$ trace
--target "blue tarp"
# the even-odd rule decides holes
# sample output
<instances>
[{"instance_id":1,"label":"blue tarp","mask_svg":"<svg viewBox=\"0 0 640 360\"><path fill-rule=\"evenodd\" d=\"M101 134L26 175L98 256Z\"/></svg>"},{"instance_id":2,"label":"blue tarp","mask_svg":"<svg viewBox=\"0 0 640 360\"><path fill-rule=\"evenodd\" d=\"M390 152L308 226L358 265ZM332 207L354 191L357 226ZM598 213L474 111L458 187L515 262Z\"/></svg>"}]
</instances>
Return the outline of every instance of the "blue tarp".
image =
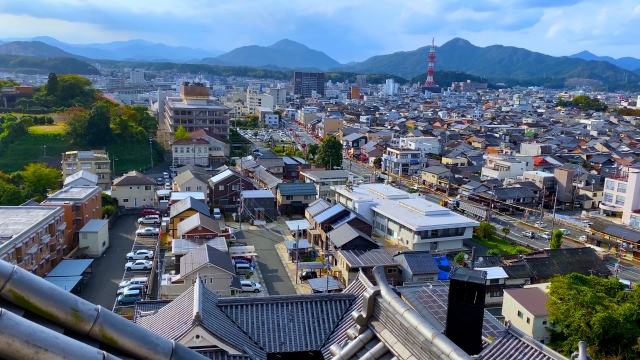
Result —
<instances>
[{"instance_id":1,"label":"blue tarp","mask_svg":"<svg viewBox=\"0 0 640 360\"><path fill-rule=\"evenodd\" d=\"M434 257L434 259L439 269L440 269L438 277L438 280L449 280L449 275L451 268L451 266L449 260L445 257L447 256L436 256L438 257Z\"/></svg>"},{"instance_id":2,"label":"blue tarp","mask_svg":"<svg viewBox=\"0 0 640 360\"><path fill-rule=\"evenodd\" d=\"M450 272L442 270L440 270L438 276L438 280L449 280L449 276Z\"/></svg>"}]
</instances>

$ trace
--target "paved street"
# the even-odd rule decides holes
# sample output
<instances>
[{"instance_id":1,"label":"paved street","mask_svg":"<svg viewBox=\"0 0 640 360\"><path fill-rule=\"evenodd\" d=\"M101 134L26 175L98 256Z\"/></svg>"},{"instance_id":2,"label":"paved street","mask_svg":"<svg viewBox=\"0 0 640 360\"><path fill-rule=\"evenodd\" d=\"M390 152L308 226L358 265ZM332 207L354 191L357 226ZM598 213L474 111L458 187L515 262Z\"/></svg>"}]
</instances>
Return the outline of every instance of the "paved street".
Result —
<instances>
[{"instance_id":1,"label":"paved street","mask_svg":"<svg viewBox=\"0 0 640 360\"><path fill-rule=\"evenodd\" d=\"M114 224L113 228L109 230L109 236L110 244L108 248L101 257L94 260L93 265L93 273L88 281L84 286L83 291L80 297L92 303L100 305L109 310L113 308L119 283L122 281L126 260L125 255L130 252L133 245L137 226L135 222L138 217L137 215L121 216Z\"/></svg>"},{"instance_id":2,"label":"paved street","mask_svg":"<svg viewBox=\"0 0 640 360\"><path fill-rule=\"evenodd\" d=\"M245 242L249 245L254 246L257 254L257 262L269 295L281 295L296 294L296 291L276 250L275 245L283 241L283 237L271 231L267 231L253 226L250 228L248 224L243 224L243 230L234 234L239 241Z\"/></svg>"}]
</instances>

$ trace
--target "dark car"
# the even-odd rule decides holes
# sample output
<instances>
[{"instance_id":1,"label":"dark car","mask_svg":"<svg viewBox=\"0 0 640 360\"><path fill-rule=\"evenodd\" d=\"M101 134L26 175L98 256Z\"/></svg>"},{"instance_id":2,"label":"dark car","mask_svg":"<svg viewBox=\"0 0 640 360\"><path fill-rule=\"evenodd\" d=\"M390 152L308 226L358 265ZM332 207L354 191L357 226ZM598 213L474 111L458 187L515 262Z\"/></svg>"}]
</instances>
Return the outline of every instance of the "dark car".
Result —
<instances>
[{"instance_id":1,"label":"dark car","mask_svg":"<svg viewBox=\"0 0 640 360\"><path fill-rule=\"evenodd\" d=\"M317 273L315 271L311 270L304 270L300 276L300 280L302 281L310 279L314 279L318 277Z\"/></svg>"}]
</instances>

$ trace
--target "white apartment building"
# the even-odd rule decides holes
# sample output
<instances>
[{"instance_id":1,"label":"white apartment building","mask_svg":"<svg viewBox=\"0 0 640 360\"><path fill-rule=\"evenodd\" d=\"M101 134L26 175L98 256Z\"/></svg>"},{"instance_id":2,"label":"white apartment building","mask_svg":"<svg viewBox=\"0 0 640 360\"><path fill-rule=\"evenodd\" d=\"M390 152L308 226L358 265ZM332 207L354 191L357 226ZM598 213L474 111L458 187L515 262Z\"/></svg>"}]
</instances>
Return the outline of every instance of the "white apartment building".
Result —
<instances>
[{"instance_id":1,"label":"white apartment building","mask_svg":"<svg viewBox=\"0 0 640 360\"><path fill-rule=\"evenodd\" d=\"M393 79L386 79L385 83L383 86L383 94L390 96L396 95L398 93L398 89L399 87L397 83L395 83Z\"/></svg>"},{"instance_id":2,"label":"white apartment building","mask_svg":"<svg viewBox=\"0 0 640 360\"><path fill-rule=\"evenodd\" d=\"M261 107L268 108L272 110L274 109L274 98L272 95L261 93L256 90L248 89L246 95L246 105L250 114L257 114L257 108Z\"/></svg>"},{"instance_id":3,"label":"white apartment building","mask_svg":"<svg viewBox=\"0 0 640 360\"><path fill-rule=\"evenodd\" d=\"M629 168L629 173L610 177L605 180L603 195L602 200L599 206L602 211L608 212L616 214L622 213L622 223L635 228L640 228L640 168Z\"/></svg>"},{"instance_id":4,"label":"white apartment building","mask_svg":"<svg viewBox=\"0 0 640 360\"><path fill-rule=\"evenodd\" d=\"M391 173L399 175L420 175L423 169L427 167L428 158L426 156L426 152L422 150L416 150L408 148L387 148L382 158L382 167L383 171L391 172Z\"/></svg>"},{"instance_id":5,"label":"white apartment building","mask_svg":"<svg viewBox=\"0 0 640 360\"><path fill-rule=\"evenodd\" d=\"M443 252L463 250L463 240L472 237L473 228L479 225L478 222L419 197L415 194L411 194L388 185L378 184L364 184L356 186L334 186L336 202L341 204L364 217L374 225L374 233L388 238L412 250L419 251Z\"/></svg>"},{"instance_id":6,"label":"white apartment building","mask_svg":"<svg viewBox=\"0 0 640 360\"><path fill-rule=\"evenodd\" d=\"M405 138L400 138L392 140L392 142L397 144L397 146L401 148L405 148L413 150L420 150L426 154L439 154L441 150L439 139L434 137L403 137Z\"/></svg>"},{"instance_id":7,"label":"white apartment building","mask_svg":"<svg viewBox=\"0 0 640 360\"><path fill-rule=\"evenodd\" d=\"M172 153L172 163L174 166L179 165L194 165L209 166L209 142L203 139L188 138L186 139L179 139L171 143Z\"/></svg>"},{"instance_id":8,"label":"white apartment building","mask_svg":"<svg viewBox=\"0 0 640 360\"><path fill-rule=\"evenodd\" d=\"M287 93L286 89L282 88L268 88L267 90L267 94L272 96L274 100L274 104L279 107L283 107L286 106L286 97Z\"/></svg>"},{"instance_id":9,"label":"white apartment building","mask_svg":"<svg viewBox=\"0 0 640 360\"><path fill-rule=\"evenodd\" d=\"M494 155L489 155L486 160L485 166L482 169L481 176L483 179L492 178L503 180L509 178L514 178L523 176L524 172L533 170L533 159L529 156L516 156Z\"/></svg>"},{"instance_id":10,"label":"white apartment building","mask_svg":"<svg viewBox=\"0 0 640 360\"><path fill-rule=\"evenodd\" d=\"M135 70L130 72L130 83L135 84L145 83L144 73L143 71Z\"/></svg>"}]
</instances>

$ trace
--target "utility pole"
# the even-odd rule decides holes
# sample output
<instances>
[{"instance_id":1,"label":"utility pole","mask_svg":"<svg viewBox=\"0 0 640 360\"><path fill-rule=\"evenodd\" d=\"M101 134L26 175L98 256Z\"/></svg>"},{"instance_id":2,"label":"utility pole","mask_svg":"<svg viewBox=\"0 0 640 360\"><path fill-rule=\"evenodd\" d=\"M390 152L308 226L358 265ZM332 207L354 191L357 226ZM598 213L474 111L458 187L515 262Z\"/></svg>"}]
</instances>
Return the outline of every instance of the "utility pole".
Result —
<instances>
[{"instance_id":1,"label":"utility pole","mask_svg":"<svg viewBox=\"0 0 640 360\"><path fill-rule=\"evenodd\" d=\"M555 228L555 216L556 212L557 196L558 187L556 182L556 192L554 197L552 221L552 234Z\"/></svg>"},{"instance_id":2,"label":"utility pole","mask_svg":"<svg viewBox=\"0 0 640 360\"><path fill-rule=\"evenodd\" d=\"M150 136L149 138L150 150L150 160L151 168L155 167L154 166L153 161L153 157L152 144L153 140Z\"/></svg>"},{"instance_id":3,"label":"utility pole","mask_svg":"<svg viewBox=\"0 0 640 360\"><path fill-rule=\"evenodd\" d=\"M296 285L298 282L298 277L299 267L298 269L299 263L299 226L298 224L295 236L296 256L296 270L295 274L296 280Z\"/></svg>"},{"instance_id":4,"label":"utility pole","mask_svg":"<svg viewBox=\"0 0 640 360\"><path fill-rule=\"evenodd\" d=\"M240 185L239 189L240 198L239 196L240 204L240 210L238 215L239 231L241 231L242 230L241 225L241 218L243 210L243 197L242 199L243 183L244 176L243 171L243 158L241 155L241 159L240 180Z\"/></svg>"}]
</instances>

